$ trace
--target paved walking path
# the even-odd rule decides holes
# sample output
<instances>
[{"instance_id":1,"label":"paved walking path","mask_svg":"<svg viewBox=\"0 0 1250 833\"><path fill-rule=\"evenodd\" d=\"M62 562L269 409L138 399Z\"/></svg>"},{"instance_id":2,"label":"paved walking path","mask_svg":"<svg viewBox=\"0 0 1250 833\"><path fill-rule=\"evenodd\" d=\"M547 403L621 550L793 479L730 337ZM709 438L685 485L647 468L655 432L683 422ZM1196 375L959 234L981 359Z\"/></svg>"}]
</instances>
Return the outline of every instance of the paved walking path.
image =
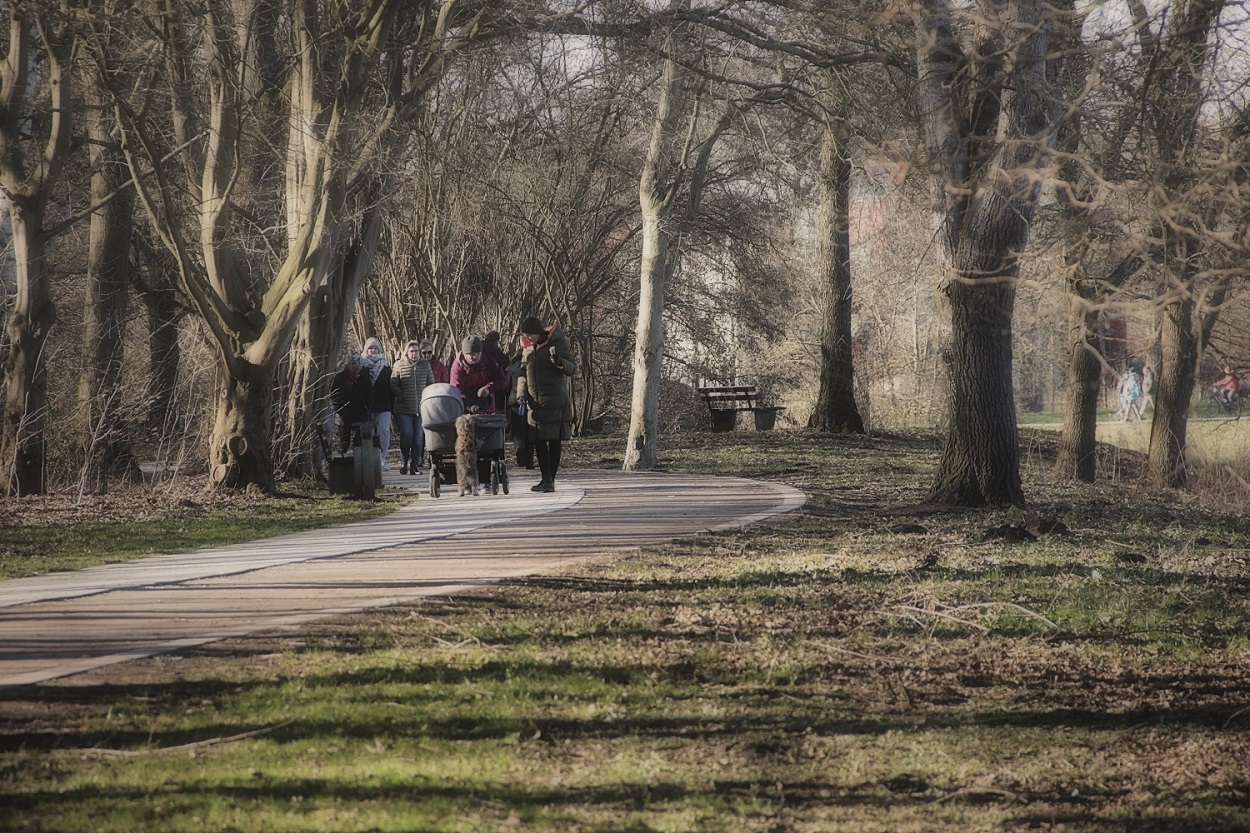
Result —
<instances>
[{"instance_id":1,"label":"paved walking path","mask_svg":"<svg viewBox=\"0 0 1250 833\"><path fill-rule=\"evenodd\" d=\"M119 662L272 628L433 595L445 595L479 584L557 568L575 559L743 525L800 507L804 494L784 485L742 479L613 472L575 472L561 479L557 493L530 492L535 477L513 472L512 494L471 498L421 496L417 502L383 518L228 547L162 556L77 571L0 582L0 687L28 684L64 677ZM386 483L425 490L426 479L387 473Z\"/></svg>"}]
</instances>

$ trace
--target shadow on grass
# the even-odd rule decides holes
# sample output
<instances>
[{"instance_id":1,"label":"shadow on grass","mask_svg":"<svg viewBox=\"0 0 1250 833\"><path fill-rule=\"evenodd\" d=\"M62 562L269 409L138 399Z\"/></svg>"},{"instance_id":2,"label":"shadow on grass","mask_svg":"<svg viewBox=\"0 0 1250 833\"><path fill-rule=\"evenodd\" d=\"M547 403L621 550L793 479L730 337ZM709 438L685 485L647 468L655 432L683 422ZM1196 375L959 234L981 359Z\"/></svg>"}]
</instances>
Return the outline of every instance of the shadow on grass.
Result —
<instances>
[{"instance_id":1,"label":"shadow on grass","mask_svg":"<svg viewBox=\"0 0 1250 833\"><path fill-rule=\"evenodd\" d=\"M907 711L877 705L875 714L863 715L863 703L842 687L856 676L874 672L833 663L782 686L744 680L739 669L692 661L642 667L529 661L491 661L472 667L431 663L378 667L242 684L202 681L136 686L32 687L24 699L36 699L53 713L59 706L139 702L158 710L179 713L187 707L243 695L254 689L299 686L289 697L292 714L309 709L334 713L334 720L297 718L265 735L272 742L284 743L315 738L383 739L397 736L455 742L539 736L549 741L645 738L672 741L705 738L883 735L892 732L966 732L1075 729L1115 734L1148 725L1211 730L1227 729L1239 714L1250 723L1243 680L1232 676L1161 673L1140 676L1132 682L1143 689L1182 693L1193 704L1119 710L998 702L984 708L966 707L958 696L951 707L928 701L922 689L908 696ZM231 737L268 727L252 722L225 722L190 730L79 730L54 724L22 730L10 725L0 736L0 751L109 748L116 749L157 749ZM562 718L549 716L549 705L604 702L619 703L626 713L608 718ZM1025 700L1032 694L1062 685L1094 684L1078 675L1064 681L1051 676L996 684ZM701 703L718 698L731 703L733 715L701 718ZM19 699L11 691L0 702Z\"/></svg>"},{"instance_id":2,"label":"shadow on grass","mask_svg":"<svg viewBox=\"0 0 1250 833\"><path fill-rule=\"evenodd\" d=\"M1027 789L942 791L919 778L905 775L875 782L840 783L830 779L780 779L762 770L757 778L672 780L587 786L535 787L501 779L464 781L391 778L368 784L327 779L262 777L254 784L172 784L155 791L150 787L100 786L31 791L5 797L13 814L38 813L45 820L55 820L51 806L89 818L131 813L134 807L164 802L177 809L164 812L169 823L213 806L247 807L280 815L290 824L306 814L311 819L329 807L368 807L398 816L424 812L436 816L461 810L498 814L525 813L532 818L568 819L575 807L593 817L634 812L679 810L684 806L715 808L729 817L745 809L799 817L806 811L840 811L876 814L900 811L931 814L939 804L996 808L1014 828L1072 827L1091 833L1159 833L1188 830L1210 833L1240 833L1245 830L1244 802L1233 796L1180 797L1165 810L1118 813L1113 808L1125 792L1080 782L1080 796ZM653 830L650 826L621 821L618 825L596 825L597 830Z\"/></svg>"}]
</instances>

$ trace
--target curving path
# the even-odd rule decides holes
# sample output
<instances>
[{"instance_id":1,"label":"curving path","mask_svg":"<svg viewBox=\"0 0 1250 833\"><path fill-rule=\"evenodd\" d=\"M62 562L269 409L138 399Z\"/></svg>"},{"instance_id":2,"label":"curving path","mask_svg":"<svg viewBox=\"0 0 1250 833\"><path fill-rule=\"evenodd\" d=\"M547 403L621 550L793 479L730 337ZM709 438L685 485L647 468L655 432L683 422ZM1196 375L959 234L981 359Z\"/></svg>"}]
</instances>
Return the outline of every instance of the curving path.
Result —
<instances>
[{"instance_id":1,"label":"curving path","mask_svg":"<svg viewBox=\"0 0 1250 833\"><path fill-rule=\"evenodd\" d=\"M529 492L535 477L513 472L513 494L470 498L423 496L414 504L382 518L234 546L155 557L72 572L0 582L0 687L37 683L133 659L328 616L435 595L445 595L479 584L553 569L580 558L743 525L798 508L805 501L802 492L783 485L742 479L611 472L574 472L561 479L559 492ZM390 471L386 483L424 490L426 478L406 478Z\"/></svg>"}]
</instances>

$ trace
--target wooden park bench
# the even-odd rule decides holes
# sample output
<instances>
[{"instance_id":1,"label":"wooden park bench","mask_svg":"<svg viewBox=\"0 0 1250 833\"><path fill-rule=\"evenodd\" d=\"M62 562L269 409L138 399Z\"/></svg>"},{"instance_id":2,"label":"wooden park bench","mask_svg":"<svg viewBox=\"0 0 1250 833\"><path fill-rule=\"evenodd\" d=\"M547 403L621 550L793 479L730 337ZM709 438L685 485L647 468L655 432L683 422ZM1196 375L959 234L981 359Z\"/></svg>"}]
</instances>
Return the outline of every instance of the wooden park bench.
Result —
<instances>
[{"instance_id":1,"label":"wooden park bench","mask_svg":"<svg viewBox=\"0 0 1250 833\"><path fill-rule=\"evenodd\" d=\"M756 430L771 430L774 426L777 413L785 408L776 406L767 406L759 404L759 395L755 386L750 385L697 386L696 391L702 396L709 409L713 431L721 432L733 430L736 426L737 416L740 411L748 411L754 414Z\"/></svg>"}]
</instances>

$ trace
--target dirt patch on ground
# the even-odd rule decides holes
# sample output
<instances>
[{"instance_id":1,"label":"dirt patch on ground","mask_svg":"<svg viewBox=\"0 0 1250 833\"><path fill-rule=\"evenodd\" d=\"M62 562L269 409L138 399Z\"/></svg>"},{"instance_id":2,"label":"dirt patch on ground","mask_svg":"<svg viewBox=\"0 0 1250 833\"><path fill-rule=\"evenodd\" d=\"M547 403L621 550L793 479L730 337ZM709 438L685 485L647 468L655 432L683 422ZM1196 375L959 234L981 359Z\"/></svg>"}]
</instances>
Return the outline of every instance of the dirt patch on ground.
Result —
<instances>
[{"instance_id":1,"label":"dirt patch on ground","mask_svg":"<svg viewBox=\"0 0 1250 833\"><path fill-rule=\"evenodd\" d=\"M165 517L207 513L227 508L248 505L257 501L256 496L211 489L207 477L183 477L171 484L120 484L107 494L81 494L71 489L20 498L0 498L0 527L42 527L81 523L139 522L156 520Z\"/></svg>"}]
</instances>

